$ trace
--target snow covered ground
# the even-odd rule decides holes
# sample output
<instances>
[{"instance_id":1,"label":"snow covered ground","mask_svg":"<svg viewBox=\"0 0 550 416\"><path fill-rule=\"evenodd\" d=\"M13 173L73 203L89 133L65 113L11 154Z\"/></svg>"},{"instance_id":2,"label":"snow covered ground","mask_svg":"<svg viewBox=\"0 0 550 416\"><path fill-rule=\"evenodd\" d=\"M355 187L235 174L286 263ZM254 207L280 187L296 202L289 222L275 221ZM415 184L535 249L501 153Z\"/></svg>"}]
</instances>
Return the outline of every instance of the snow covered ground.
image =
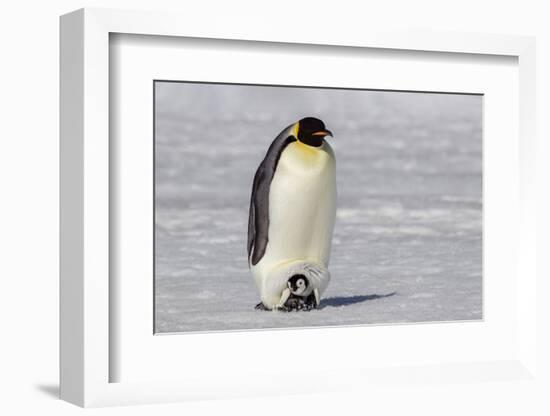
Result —
<instances>
[{"instance_id":1,"label":"snow covered ground","mask_svg":"<svg viewBox=\"0 0 550 416\"><path fill-rule=\"evenodd\" d=\"M207 85L176 83L156 83L156 237L155 316L157 332L175 332L437 321L482 319L482 97L464 95ZM246 250L248 208L252 178L271 141L284 127L309 114L323 119L335 136L331 141L337 160L338 207L330 268L332 279L319 310L289 313L256 311L253 307L260 300L247 267Z\"/></svg>"}]
</instances>

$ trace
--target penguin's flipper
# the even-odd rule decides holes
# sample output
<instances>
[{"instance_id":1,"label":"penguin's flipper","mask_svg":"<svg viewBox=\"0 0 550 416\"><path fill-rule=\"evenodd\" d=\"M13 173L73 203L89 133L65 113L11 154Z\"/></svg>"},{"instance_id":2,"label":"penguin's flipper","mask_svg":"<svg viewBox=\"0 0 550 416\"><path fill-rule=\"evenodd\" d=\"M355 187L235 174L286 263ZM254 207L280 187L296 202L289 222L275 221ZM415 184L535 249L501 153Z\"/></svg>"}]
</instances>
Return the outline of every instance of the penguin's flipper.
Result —
<instances>
[{"instance_id":1,"label":"penguin's flipper","mask_svg":"<svg viewBox=\"0 0 550 416\"><path fill-rule=\"evenodd\" d=\"M263 160L259 166L255 174L253 184L249 212L248 235L247 249L249 261L251 265L256 265L261 259L265 253L268 241L269 215L269 192L272 180L281 154L288 144L297 140L291 133L293 126L289 126L279 134L270 146Z\"/></svg>"}]
</instances>

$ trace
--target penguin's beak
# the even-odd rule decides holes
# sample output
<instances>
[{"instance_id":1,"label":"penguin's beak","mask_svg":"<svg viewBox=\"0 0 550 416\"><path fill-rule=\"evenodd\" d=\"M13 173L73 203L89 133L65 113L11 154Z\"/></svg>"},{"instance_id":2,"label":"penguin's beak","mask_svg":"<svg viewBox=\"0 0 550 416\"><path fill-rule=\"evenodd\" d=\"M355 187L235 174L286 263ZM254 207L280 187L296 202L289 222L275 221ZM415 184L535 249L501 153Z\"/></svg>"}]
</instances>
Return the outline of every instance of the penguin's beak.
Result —
<instances>
[{"instance_id":1,"label":"penguin's beak","mask_svg":"<svg viewBox=\"0 0 550 416\"><path fill-rule=\"evenodd\" d=\"M328 136L333 137L333 135L331 131L326 129L324 130L319 131L311 134L313 135L311 136L319 136L323 137Z\"/></svg>"}]
</instances>

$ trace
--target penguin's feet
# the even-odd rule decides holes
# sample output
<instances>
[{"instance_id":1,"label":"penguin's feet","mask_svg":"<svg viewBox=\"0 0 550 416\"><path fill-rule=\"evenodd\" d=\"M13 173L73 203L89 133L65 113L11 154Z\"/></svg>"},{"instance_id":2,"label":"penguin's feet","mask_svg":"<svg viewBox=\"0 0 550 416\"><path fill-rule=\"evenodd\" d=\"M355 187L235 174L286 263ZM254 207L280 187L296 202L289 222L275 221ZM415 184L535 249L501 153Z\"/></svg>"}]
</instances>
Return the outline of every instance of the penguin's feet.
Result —
<instances>
[{"instance_id":1,"label":"penguin's feet","mask_svg":"<svg viewBox=\"0 0 550 416\"><path fill-rule=\"evenodd\" d=\"M309 311L316 308L315 300L313 296L301 297L293 295L286 301L284 305L277 309L288 312L305 311Z\"/></svg>"},{"instance_id":2,"label":"penguin's feet","mask_svg":"<svg viewBox=\"0 0 550 416\"><path fill-rule=\"evenodd\" d=\"M316 309L316 305L310 304L306 304L308 303L304 304L303 308L301 309L304 311L310 311L314 309Z\"/></svg>"},{"instance_id":3,"label":"penguin's feet","mask_svg":"<svg viewBox=\"0 0 550 416\"><path fill-rule=\"evenodd\" d=\"M303 298L295 296L291 296L285 303L285 307L287 311L299 311L303 309L305 305Z\"/></svg>"},{"instance_id":4,"label":"penguin's feet","mask_svg":"<svg viewBox=\"0 0 550 416\"><path fill-rule=\"evenodd\" d=\"M313 293L306 297L305 299L303 310L309 311L313 309L317 309L318 307L318 305L314 294Z\"/></svg>"},{"instance_id":5,"label":"penguin's feet","mask_svg":"<svg viewBox=\"0 0 550 416\"><path fill-rule=\"evenodd\" d=\"M299 298L290 298L283 304L281 304L274 306L272 310L275 311L287 312L298 311L302 309L303 307L303 302L299 301Z\"/></svg>"},{"instance_id":6,"label":"penguin's feet","mask_svg":"<svg viewBox=\"0 0 550 416\"><path fill-rule=\"evenodd\" d=\"M261 302L256 305L254 309L256 310L269 311L295 312L300 311L309 311L318 308L315 298L312 294L307 297L301 297L293 295L287 299L287 300L283 305L279 305L275 306L271 309L267 307Z\"/></svg>"},{"instance_id":7,"label":"penguin's feet","mask_svg":"<svg viewBox=\"0 0 550 416\"><path fill-rule=\"evenodd\" d=\"M267 308L263 303L264 302L261 302L257 304L254 309L257 310L268 311L271 310Z\"/></svg>"}]
</instances>

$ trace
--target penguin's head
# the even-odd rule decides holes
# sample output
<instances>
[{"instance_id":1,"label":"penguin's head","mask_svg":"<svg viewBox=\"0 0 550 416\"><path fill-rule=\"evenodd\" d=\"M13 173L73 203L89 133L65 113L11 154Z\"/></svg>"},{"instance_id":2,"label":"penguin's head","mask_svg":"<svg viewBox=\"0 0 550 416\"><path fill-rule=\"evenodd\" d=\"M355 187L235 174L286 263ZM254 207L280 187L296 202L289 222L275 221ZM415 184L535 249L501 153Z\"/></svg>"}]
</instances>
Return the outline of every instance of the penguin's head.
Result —
<instances>
[{"instance_id":1,"label":"penguin's head","mask_svg":"<svg viewBox=\"0 0 550 416\"><path fill-rule=\"evenodd\" d=\"M288 280L287 285L293 295L301 296L305 292L309 285L309 281L304 275L300 274L295 274Z\"/></svg>"},{"instance_id":2,"label":"penguin's head","mask_svg":"<svg viewBox=\"0 0 550 416\"><path fill-rule=\"evenodd\" d=\"M329 136L333 137L331 131L326 129L325 125L322 120L312 117L307 117L302 119L298 122L297 131L297 139L301 142L307 145L314 147L320 147L324 141L324 137Z\"/></svg>"}]
</instances>

